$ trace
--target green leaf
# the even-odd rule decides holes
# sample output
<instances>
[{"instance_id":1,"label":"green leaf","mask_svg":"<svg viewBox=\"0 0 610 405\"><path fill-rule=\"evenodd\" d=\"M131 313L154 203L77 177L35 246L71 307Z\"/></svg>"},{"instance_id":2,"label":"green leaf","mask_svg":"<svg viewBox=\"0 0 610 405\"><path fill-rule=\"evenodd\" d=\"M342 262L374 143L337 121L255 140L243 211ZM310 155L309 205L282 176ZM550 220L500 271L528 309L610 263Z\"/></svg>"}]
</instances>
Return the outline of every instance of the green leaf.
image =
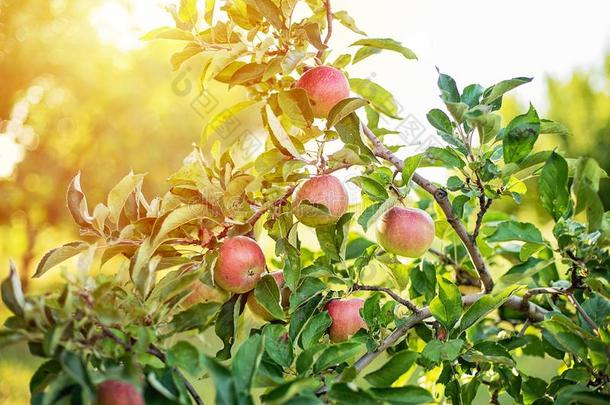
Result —
<instances>
[{"instance_id":1,"label":"green leaf","mask_svg":"<svg viewBox=\"0 0 610 405\"><path fill-rule=\"evenodd\" d=\"M84 194L82 191L80 183L80 171L70 182L67 193L67 202L68 208L75 222L82 228L91 228L91 222L93 219L88 211L87 202Z\"/></svg>"},{"instance_id":2,"label":"green leaf","mask_svg":"<svg viewBox=\"0 0 610 405\"><path fill-rule=\"evenodd\" d=\"M278 92L278 103L283 112L295 126L302 128L307 128L312 125L314 118L313 112L306 91L300 88L295 88L289 90Z\"/></svg>"},{"instance_id":3,"label":"green leaf","mask_svg":"<svg viewBox=\"0 0 610 405\"><path fill-rule=\"evenodd\" d=\"M276 30L280 30L285 27L284 23L281 18L282 14L280 10L272 0L254 0L254 4L256 7L273 26Z\"/></svg>"},{"instance_id":4,"label":"green leaf","mask_svg":"<svg viewBox=\"0 0 610 405\"><path fill-rule=\"evenodd\" d=\"M147 33L140 38L141 40L145 41L157 39L182 40L191 41L195 40L191 32L186 31L173 27L159 27Z\"/></svg>"},{"instance_id":5,"label":"green leaf","mask_svg":"<svg viewBox=\"0 0 610 405\"><path fill-rule=\"evenodd\" d=\"M204 355L203 362L211 375L216 392L216 405L233 405L238 403L236 390L233 376L230 370L214 359Z\"/></svg>"},{"instance_id":6,"label":"green leaf","mask_svg":"<svg viewBox=\"0 0 610 405\"><path fill-rule=\"evenodd\" d=\"M570 133L569 129L564 125L558 122L553 121L548 119L541 119L540 122L541 126L540 131L541 134L557 134L565 139Z\"/></svg>"},{"instance_id":7,"label":"green leaf","mask_svg":"<svg viewBox=\"0 0 610 405\"><path fill-rule=\"evenodd\" d=\"M369 176L355 176L348 180L358 186L362 191L374 200L380 201L384 201L388 199L389 195L384 186L375 179Z\"/></svg>"},{"instance_id":8,"label":"green leaf","mask_svg":"<svg viewBox=\"0 0 610 405\"><path fill-rule=\"evenodd\" d=\"M565 159L558 154L554 152L549 156L543 168L539 180L539 195L542 205L553 218L556 221L568 214L570 207L570 201L568 187L568 165Z\"/></svg>"},{"instance_id":9,"label":"green leaf","mask_svg":"<svg viewBox=\"0 0 610 405\"><path fill-rule=\"evenodd\" d=\"M370 392L377 398L391 404L401 405L405 405L428 404L434 400L433 396L428 391L421 387L409 385L409 386L386 388L371 388Z\"/></svg>"},{"instance_id":10,"label":"green leaf","mask_svg":"<svg viewBox=\"0 0 610 405\"><path fill-rule=\"evenodd\" d=\"M110 211L109 215L111 220L116 224L118 224L121 213L130 194L141 187L144 178L144 174L136 174L130 173L122 179L119 183L112 188L108 195L107 202L107 206Z\"/></svg>"},{"instance_id":11,"label":"green leaf","mask_svg":"<svg viewBox=\"0 0 610 405\"><path fill-rule=\"evenodd\" d=\"M201 332L210 326L221 305L214 302L205 302L193 305L186 310L174 315L169 325L171 326L176 333L194 329L196 329Z\"/></svg>"},{"instance_id":12,"label":"green leaf","mask_svg":"<svg viewBox=\"0 0 610 405\"><path fill-rule=\"evenodd\" d=\"M229 85L252 85L261 81L262 78L267 69L267 64L261 63L247 63L236 70L231 76L229 80Z\"/></svg>"},{"instance_id":13,"label":"green leaf","mask_svg":"<svg viewBox=\"0 0 610 405\"><path fill-rule=\"evenodd\" d=\"M260 334L250 336L246 341L241 344L232 362L232 371L238 395L250 395L250 391L253 379L262 357L263 351L263 338Z\"/></svg>"},{"instance_id":14,"label":"green leaf","mask_svg":"<svg viewBox=\"0 0 610 405\"><path fill-rule=\"evenodd\" d=\"M291 317L289 324L289 336L292 341L296 341L306 323L313 314L317 308L320 304L323 298L321 294L317 294L300 306L294 312ZM291 308L292 306L292 300L291 302Z\"/></svg>"},{"instance_id":15,"label":"green leaf","mask_svg":"<svg viewBox=\"0 0 610 405\"><path fill-rule=\"evenodd\" d=\"M336 124L355 111L360 108L368 105L368 101L360 98L348 98L338 102L335 106L333 106L328 115L326 127L328 129L333 128Z\"/></svg>"},{"instance_id":16,"label":"green leaf","mask_svg":"<svg viewBox=\"0 0 610 405\"><path fill-rule=\"evenodd\" d=\"M353 384L341 383L337 383L333 384L328 394L329 399L336 401L336 403L341 404L375 405L379 405L379 400L374 398L366 391L357 387Z\"/></svg>"},{"instance_id":17,"label":"green leaf","mask_svg":"<svg viewBox=\"0 0 610 405\"><path fill-rule=\"evenodd\" d=\"M462 313L462 301L459 289L450 281L443 277L438 276L437 279L437 285L439 286L438 295L432 301L429 306L432 315L448 330L452 329L455 324L459 319Z\"/></svg>"},{"instance_id":18,"label":"green leaf","mask_svg":"<svg viewBox=\"0 0 610 405\"><path fill-rule=\"evenodd\" d=\"M435 147L429 147L425 153L426 157L432 160L436 160L440 162L445 166L449 168L461 168L465 167L465 163L460 156L457 155L451 148L447 147L443 148Z\"/></svg>"},{"instance_id":19,"label":"green leaf","mask_svg":"<svg viewBox=\"0 0 610 405\"><path fill-rule=\"evenodd\" d=\"M355 54L352 63L355 64L369 57L370 56L380 53L382 50L378 48L370 46L364 46L360 48L359 48Z\"/></svg>"},{"instance_id":20,"label":"green leaf","mask_svg":"<svg viewBox=\"0 0 610 405\"><path fill-rule=\"evenodd\" d=\"M209 119L200 136L200 146L203 148L211 148L212 143L215 139L219 139L228 135L227 122L232 119L234 119L237 114L259 103L258 101L252 100L247 100L238 103L220 112Z\"/></svg>"},{"instance_id":21,"label":"green leaf","mask_svg":"<svg viewBox=\"0 0 610 405\"><path fill-rule=\"evenodd\" d=\"M288 368L292 364L293 358L293 343L284 326L279 324L267 324L263 330L263 334L265 351L273 361L283 367Z\"/></svg>"},{"instance_id":22,"label":"green leaf","mask_svg":"<svg viewBox=\"0 0 610 405\"><path fill-rule=\"evenodd\" d=\"M374 224L381 215L391 208L397 204L398 200L396 197L392 196L385 201L372 204L365 209L359 217L357 221L362 227L365 232Z\"/></svg>"},{"instance_id":23,"label":"green leaf","mask_svg":"<svg viewBox=\"0 0 610 405\"><path fill-rule=\"evenodd\" d=\"M190 42L180 51L176 52L171 56L170 61L173 71L177 71L182 65L185 62L189 59L203 52L204 48L201 47L198 43L194 42Z\"/></svg>"},{"instance_id":24,"label":"green leaf","mask_svg":"<svg viewBox=\"0 0 610 405\"><path fill-rule=\"evenodd\" d=\"M284 260L284 275L286 284L291 291L295 291L298 285L300 279L301 269L300 253L298 249L291 245L287 239L283 238L276 241L275 252L278 256L282 255Z\"/></svg>"},{"instance_id":25,"label":"green leaf","mask_svg":"<svg viewBox=\"0 0 610 405\"><path fill-rule=\"evenodd\" d=\"M540 231L534 224L519 222L511 220L507 220L497 224L495 228L495 232L487 238L487 242L503 242L516 240L521 241L539 244L543 244L544 242Z\"/></svg>"},{"instance_id":26,"label":"green leaf","mask_svg":"<svg viewBox=\"0 0 610 405\"><path fill-rule=\"evenodd\" d=\"M368 374L364 377L368 383L375 387L385 387L390 386L405 373L409 370L419 356L417 352L405 350L406 351L401 351L394 355L383 365L378 369Z\"/></svg>"},{"instance_id":27,"label":"green leaf","mask_svg":"<svg viewBox=\"0 0 610 405\"><path fill-rule=\"evenodd\" d=\"M439 131L443 132L447 134L453 134L453 127L449 118L442 110L438 109L431 109L426 116L431 125Z\"/></svg>"},{"instance_id":28,"label":"green leaf","mask_svg":"<svg viewBox=\"0 0 610 405\"><path fill-rule=\"evenodd\" d=\"M211 26L212 26L213 22L213 15L216 2L216 0L206 0L205 3L205 11L204 18L207 24Z\"/></svg>"},{"instance_id":29,"label":"green leaf","mask_svg":"<svg viewBox=\"0 0 610 405\"><path fill-rule=\"evenodd\" d=\"M273 112L270 106L267 104L264 110L264 117L267 123L269 131L272 136L277 142L276 146L286 154L293 157L300 157L300 153L296 148L290 137L278 119Z\"/></svg>"},{"instance_id":30,"label":"green leaf","mask_svg":"<svg viewBox=\"0 0 610 405\"><path fill-rule=\"evenodd\" d=\"M280 290L273 276L266 274L260 279L255 288L254 293L257 302L261 305L276 319L284 319L284 313L281 304L281 297Z\"/></svg>"},{"instance_id":31,"label":"green leaf","mask_svg":"<svg viewBox=\"0 0 610 405\"><path fill-rule=\"evenodd\" d=\"M483 89L481 85L477 84L472 84L465 87L461 96L461 101L467 104L470 108L474 107L479 104L479 99L483 93Z\"/></svg>"},{"instance_id":32,"label":"green leaf","mask_svg":"<svg viewBox=\"0 0 610 405\"><path fill-rule=\"evenodd\" d=\"M33 278L38 278L55 266L76 255L88 249L89 248L89 244L85 242L75 241L76 242L71 242L51 250L46 253L38 264Z\"/></svg>"},{"instance_id":33,"label":"green leaf","mask_svg":"<svg viewBox=\"0 0 610 405\"><path fill-rule=\"evenodd\" d=\"M547 261L539 259L532 257L528 257L526 261L523 263L518 264L512 267L503 275L500 280L506 285L519 283L522 280L531 277L548 266L549 265Z\"/></svg>"},{"instance_id":34,"label":"green leaf","mask_svg":"<svg viewBox=\"0 0 610 405\"><path fill-rule=\"evenodd\" d=\"M540 132L540 121L537 112L531 104L527 113L516 117L512 120L504 130L503 145L503 155L505 163L518 163L524 160L532 150Z\"/></svg>"},{"instance_id":35,"label":"green leaf","mask_svg":"<svg viewBox=\"0 0 610 405\"><path fill-rule=\"evenodd\" d=\"M168 350L166 354L168 365L177 367L186 371L195 377L200 370L200 354L196 347L186 341L179 341Z\"/></svg>"},{"instance_id":36,"label":"green leaf","mask_svg":"<svg viewBox=\"0 0 610 405\"><path fill-rule=\"evenodd\" d=\"M56 359L52 359L42 364L35 372L31 378L29 385L30 390L30 394L33 396L44 391L51 381L52 381L60 374L61 370L61 365Z\"/></svg>"},{"instance_id":37,"label":"green leaf","mask_svg":"<svg viewBox=\"0 0 610 405\"><path fill-rule=\"evenodd\" d=\"M190 26L194 26L196 23L198 18L197 7L197 0L180 0L180 6L178 10L178 16L182 22L188 23Z\"/></svg>"},{"instance_id":38,"label":"green leaf","mask_svg":"<svg viewBox=\"0 0 610 405\"><path fill-rule=\"evenodd\" d=\"M367 79L352 78L348 80L352 91L358 94L365 99L370 101L373 108L378 111L392 118L399 119L398 112L398 106L392 94L381 86Z\"/></svg>"},{"instance_id":39,"label":"green leaf","mask_svg":"<svg viewBox=\"0 0 610 405\"><path fill-rule=\"evenodd\" d=\"M407 157L404 161L402 172L402 179L404 186L408 186L412 178L415 171L419 166L420 163L423 158L423 154L418 154Z\"/></svg>"},{"instance_id":40,"label":"green leaf","mask_svg":"<svg viewBox=\"0 0 610 405\"><path fill-rule=\"evenodd\" d=\"M272 405L280 405L294 403L301 405L318 404L322 405L321 401L316 399L314 391L319 387L320 383L314 379L310 378L299 378L280 385L261 397L262 403ZM311 393L313 397L311 401L302 400L301 395L304 393ZM309 400L309 394L306 398Z\"/></svg>"},{"instance_id":41,"label":"green leaf","mask_svg":"<svg viewBox=\"0 0 610 405\"><path fill-rule=\"evenodd\" d=\"M324 335L332 323L330 316L326 310L310 318L303 330L301 336L301 342L303 349L307 349L317 343L318 343L319 339Z\"/></svg>"},{"instance_id":42,"label":"green leaf","mask_svg":"<svg viewBox=\"0 0 610 405\"><path fill-rule=\"evenodd\" d=\"M334 126L342 142L346 145L353 146L361 158L368 162L376 162L377 160L373 152L367 147L362 138L362 130L359 119L354 112L343 119Z\"/></svg>"},{"instance_id":43,"label":"green leaf","mask_svg":"<svg viewBox=\"0 0 610 405\"><path fill-rule=\"evenodd\" d=\"M462 347L464 343L464 341L460 339L449 340L445 342L435 339L429 341L426 345L421 354L422 358L427 359L431 364L436 364L443 360L454 361L459 355Z\"/></svg>"},{"instance_id":44,"label":"green leaf","mask_svg":"<svg viewBox=\"0 0 610 405\"><path fill-rule=\"evenodd\" d=\"M17 317L24 317L25 298L22 290L20 278L14 264L11 259L10 264L10 269L8 277L1 283L1 295L4 303Z\"/></svg>"},{"instance_id":45,"label":"green leaf","mask_svg":"<svg viewBox=\"0 0 610 405\"><path fill-rule=\"evenodd\" d=\"M605 172L594 159L585 157L580 157L576 163L574 171L574 178L571 189L576 199L576 205L574 215L586 210L587 220L589 224L589 231L596 231L601 227L602 219L604 212L603 206L600 198L598 194L600 179L607 177Z\"/></svg>"},{"instance_id":46,"label":"green leaf","mask_svg":"<svg viewBox=\"0 0 610 405\"><path fill-rule=\"evenodd\" d=\"M223 348L217 352L216 357L220 360L225 360L231 358L231 348L235 340L235 334L240 311L241 299L242 296L236 294L223 304L217 317L215 324L215 329L216 335L223 341Z\"/></svg>"},{"instance_id":47,"label":"green leaf","mask_svg":"<svg viewBox=\"0 0 610 405\"><path fill-rule=\"evenodd\" d=\"M401 54L407 59L418 59L414 52L409 49L405 47L399 42L389 38L367 38L356 41L349 46L361 46L393 51Z\"/></svg>"},{"instance_id":48,"label":"green leaf","mask_svg":"<svg viewBox=\"0 0 610 405\"><path fill-rule=\"evenodd\" d=\"M335 344L328 347L321 353L314 365L314 373L318 373L330 367L338 365L356 356L362 349L362 345L357 342L342 342L344 343Z\"/></svg>"},{"instance_id":49,"label":"green leaf","mask_svg":"<svg viewBox=\"0 0 610 405\"><path fill-rule=\"evenodd\" d=\"M362 35L366 35L366 33L358 28L355 23L355 21L347 12L342 10L343 11L339 11L333 12L333 17L337 20L343 25L347 28L356 33Z\"/></svg>"},{"instance_id":50,"label":"green leaf","mask_svg":"<svg viewBox=\"0 0 610 405\"><path fill-rule=\"evenodd\" d=\"M460 103L460 95L455 81L450 75L443 74L439 72L439 77L437 81L437 85L441 92L441 99L446 103Z\"/></svg>"},{"instance_id":51,"label":"green leaf","mask_svg":"<svg viewBox=\"0 0 610 405\"><path fill-rule=\"evenodd\" d=\"M490 313L498 308L506 302L519 288L510 287L495 295L484 295L467 309L467 310L462 317L459 324L458 336L464 331L477 323Z\"/></svg>"},{"instance_id":52,"label":"green leaf","mask_svg":"<svg viewBox=\"0 0 610 405\"><path fill-rule=\"evenodd\" d=\"M481 101L482 104L491 104L507 92L523 84L531 82L534 78L521 77L517 77L512 79L504 80L490 87L485 90L483 99Z\"/></svg>"}]
</instances>

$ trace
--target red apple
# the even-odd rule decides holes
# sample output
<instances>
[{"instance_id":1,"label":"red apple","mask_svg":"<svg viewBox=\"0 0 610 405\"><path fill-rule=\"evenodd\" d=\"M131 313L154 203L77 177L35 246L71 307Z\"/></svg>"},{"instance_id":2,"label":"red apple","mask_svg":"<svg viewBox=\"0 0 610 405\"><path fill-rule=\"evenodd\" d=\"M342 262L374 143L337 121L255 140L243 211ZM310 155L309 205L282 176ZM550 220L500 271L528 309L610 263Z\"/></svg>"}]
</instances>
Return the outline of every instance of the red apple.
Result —
<instances>
[{"instance_id":1,"label":"red apple","mask_svg":"<svg viewBox=\"0 0 610 405\"><path fill-rule=\"evenodd\" d=\"M329 334L331 341L336 342L346 341L352 335L362 328L366 328L366 324L359 313L364 304L364 299L354 298L352 299L333 299L325 306L332 320L332 323L329 329Z\"/></svg>"},{"instance_id":2,"label":"red apple","mask_svg":"<svg viewBox=\"0 0 610 405\"><path fill-rule=\"evenodd\" d=\"M319 66L308 70L299 78L294 87L301 88L305 90L312 105L314 115L319 118L325 118L333 107L340 101L349 97L350 92L349 83L344 74L339 70L333 67L327 66Z\"/></svg>"},{"instance_id":3,"label":"red apple","mask_svg":"<svg viewBox=\"0 0 610 405\"><path fill-rule=\"evenodd\" d=\"M253 290L248 295L247 304L250 311L261 318L266 321L271 321L276 319L273 315L266 310L256 299ZM277 271L275 272L269 273L275 280L280 290L281 302L281 306L286 309L289 305L289 299L291 292L289 288L285 287L284 275L282 271Z\"/></svg>"},{"instance_id":4,"label":"red apple","mask_svg":"<svg viewBox=\"0 0 610 405\"><path fill-rule=\"evenodd\" d=\"M224 290L235 293L244 293L253 289L260 278L265 269L265 257L260 247L253 239L243 236L238 236L226 239L220 248L215 270L214 275L215 283Z\"/></svg>"},{"instance_id":5,"label":"red apple","mask_svg":"<svg viewBox=\"0 0 610 405\"><path fill-rule=\"evenodd\" d=\"M136 387L130 383L119 380L107 380L98 386L97 397L97 405L145 405L144 399Z\"/></svg>"},{"instance_id":6,"label":"red apple","mask_svg":"<svg viewBox=\"0 0 610 405\"><path fill-rule=\"evenodd\" d=\"M393 207L382 215L377 222L377 241L386 251L401 256L414 258L422 256L430 247L435 237L435 229L434 222L428 213L422 210L414 208Z\"/></svg>"},{"instance_id":7,"label":"red apple","mask_svg":"<svg viewBox=\"0 0 610 405\"><path fill-rule=\"evenodd\" d=\"M190 285L191 292L182 303L183 307L187 308L193 305L200 303L214 302L223 303L226 298L226 294L219 290L209 286L202 282L197 280Z\"/></svg>"},{"instance_id":8,"label":"red apple","mask_svg":"<svg viewBox=\"0 0 610 405\"><path fill-rule=\"evenodd\" d=\"M295 216L305 225L313 227L330 224L335 222L347 211L348 205L348 193L342 182L337 178L331 175L321 175L309 179L302 183L296 191L293 200ZM325 206L329 212L325 213L319 209L301 203L305 201L314 204L319 204Z\"/></svg>"}]
</instances>

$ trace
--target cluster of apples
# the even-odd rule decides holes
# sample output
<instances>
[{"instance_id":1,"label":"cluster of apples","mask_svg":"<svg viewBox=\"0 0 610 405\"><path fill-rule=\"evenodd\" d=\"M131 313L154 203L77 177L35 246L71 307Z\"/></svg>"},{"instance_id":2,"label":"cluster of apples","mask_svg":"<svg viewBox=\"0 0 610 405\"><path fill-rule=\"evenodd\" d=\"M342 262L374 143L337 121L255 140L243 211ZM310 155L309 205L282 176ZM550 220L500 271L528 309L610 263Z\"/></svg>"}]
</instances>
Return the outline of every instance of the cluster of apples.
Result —
<instances>
[{"instance_id":1,"label":"cluster of apples","mask_svg":"<svg viewBox=\"0 0 610 405\"><path fill-rule=\"evenodd\" d=\"M265 257L259 245L253 239L243 236L237 236L225 240L219 251L219 255L214 274L215 284L225 291L241 294L248 293L247 304L250 310L262 319L270 321L275 318L256 299L252 291L266 270ZM424 210L401 207L394 207L383 214L377 222L377 241L387 252L406 257L419 257L427 251L434 238L434 221ZM324 174L309 178L296 189L293 198L294 214L302 224L312 227L317 227L334 223L347 211L349 203L348 194L342 182L335 176ZM325 118L334 105L349 96L350 89L348 81L342 72L334 67L320 66L308 69L294 85L306 91L316 117ZM331 299L326 308L332 320L329 335L333 342L343 341L360 329L366 326L360 315L360 309L365 301L357 298L347 299ZM221 300L222 294L198 281L194 290L187 300L190 304L207 300ZM284 276L281 271L271 273L281 292L282 307L286 308L289 303L290 290L285 286ZM318 209L320 205L326 209Z\"/></svg>"}]
</instances>

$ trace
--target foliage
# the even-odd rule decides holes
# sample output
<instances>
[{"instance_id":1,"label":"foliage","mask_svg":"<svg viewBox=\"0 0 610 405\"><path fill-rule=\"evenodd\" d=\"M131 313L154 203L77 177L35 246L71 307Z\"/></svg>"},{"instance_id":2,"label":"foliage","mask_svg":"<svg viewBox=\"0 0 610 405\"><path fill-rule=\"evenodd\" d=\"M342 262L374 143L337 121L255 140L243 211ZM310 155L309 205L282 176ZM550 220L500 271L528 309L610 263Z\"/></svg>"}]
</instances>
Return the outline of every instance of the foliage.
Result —
<instances>
[{"instance_id":1,"label":"foliage","mask_svg":"<svg viewBox=\"0 0 610 405\"><path fill-rule=\"evenodd\" d=\"M391 131L379 126L380 116L399 120L397 104L389 91L368 79L350 77L351 90L360 96L337 103L325 120L314 120L307 94L291 87L297 76L313 65L329 64L342 69L382 51L393 51L410 60L416 58L412 51L392 39L366 38L354 41L355 53L332 58L328 45L334 21L363 36L349 15L320 0L278 2L267 0L225 2L218 17L212 0L200 11L195 1L184 0L174 12L176 27L159 28L145 37L183 42L183 48L170 58L176 69L189 58L200 58L202 86L214 81L246 88L250 98L210 119L197 146L178 171L169 177L169 192L150 199L142 193L143 175L129 173L109 193L106 201L89 208L77 174L67 192L68 208L83 238L48 252L37 267L35 277L43 277L65 259L79 254L78 269L59 290L40 295L23 295L16 268L2 284L2 300L13 313L0 333L2 346L25 340L32 354L47 359L31 379L33 403L88 402L95 398L97 384L112 377L137 383L149 403L180 403L201 402L186 376L212 379L218 404L249 403L426 403L436 400L469 405L483 386L495 403L504 391L517 403L602 403L608 400L610 333L609 319L610 215L595 205L599 181L607 175L590 159L567 160L555 151L534 151L537 140L556 129L556 123L540 118L533 106L502 127L498 113L505 93L528 82L530 78L512 78L486 88L474 83L460 90L452 76L439 72L438 86L445 109L433 108L427 117L447 146L428 149L423 155L403 160L393 153L402 145L387 145ZM245 328L247 294L234 294L221 302L210 300L189 306L185 302L197 282L212 287L219 246L227 236L246 235L260 239L266 234L274 241L274 255L267 255L269 270L282 270L290 296L286 306L271 277L264 277L253 293L261 306L278 319ZM297 183L314 175L349 168L359 173L350 179L361 191L362 208L314 231L322 249L313 252L301 244L307 229L294 220L291 197ZM383 251L365 232L384 211L400 202L424 208L435 219L437 243L424 257L407 262ZM331 343L326 333L331 321L324 305L331 299L355 294L367 297L360 313L367 326L345 342ZM527 191L524 180L537 178L539 203L555 223L551 240L531 223L519 222L508 214L490 210L495 201L508 198L518 205ZM522 353L563 359L565 366L550 383L519 370L515 364ZM222 126L246 109L257 107L267 135L253 146L251 132L228 138ZM192 337L212 327L224 346L214 355L203 351ZM450 173L445 184L432 184L416 172L417 167L442 166ZM96 272L95 256L107 267L114 256L123 259L110 275ZM367 285L372 271L389 275L383 284ZM364 370L381 355L388 359L374 370ZM309 10L303 19L296 18L297 5ZM409 375L423 376L423 386L414 385ZM338 152L326 153L325 145L342 145ZM308 205L309 210L326 210L324 206Z\"/></svg>"}]
</instances>

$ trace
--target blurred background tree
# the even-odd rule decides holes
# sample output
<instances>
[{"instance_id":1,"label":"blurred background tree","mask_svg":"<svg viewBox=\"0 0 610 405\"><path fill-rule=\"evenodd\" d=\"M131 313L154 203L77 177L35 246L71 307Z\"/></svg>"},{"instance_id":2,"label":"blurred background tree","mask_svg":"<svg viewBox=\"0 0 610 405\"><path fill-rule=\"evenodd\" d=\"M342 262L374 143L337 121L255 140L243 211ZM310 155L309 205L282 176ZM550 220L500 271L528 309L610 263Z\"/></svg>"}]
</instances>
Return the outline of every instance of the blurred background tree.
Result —
<instances>
[{"instance_id":1,"label":"blurred background tree","mask_svg":"<svg viewBox=\"0 0 610 405\"><path fill-rule=\"evenodd\" d=\"M559 141L571 156L588 156L594 158L606 172L610 174L610 55L607 55L603 63L603 67L589 70L582 69L575 71L567 81L551 78L547 79L549 107L547 117L561 122L569 128L570 136L560 137ZM610 208L610 181L606 180L600 183L600 195L606 211Z\"/></svg>"},{"instance_id":2,"label":"blurred background tree","mask_svg":"<svg viewBox=\"0 0 610 405\"><path fill-rule=\"evenodd\" d=\"M173 74L167 57L175 48L175 44L159 42L127 51L101 42L99 33L91 22L104 2L95 0L82 2L56 0L47 2L3 0L0 5L0 122L0 234L0 263L6 263L9 256L18 261L23 272L22 281L26 287L37 287L31 279L33 260L55 244L73 239L75 230L65 207L64 193L71 178L80 170L86 180L83 186L91 197L91 209L116 182L130 171L148 173L144 192L159 194L166 190L165 178L175 170L196 141L207 116L231 102L224 89L211 88L200 94L196 76L190 77L188 65ZM131 2L125 1L125 10L130 11ZM7 270L5 264L0 271L3 277Z\"/></svg>"}]
</instances>

